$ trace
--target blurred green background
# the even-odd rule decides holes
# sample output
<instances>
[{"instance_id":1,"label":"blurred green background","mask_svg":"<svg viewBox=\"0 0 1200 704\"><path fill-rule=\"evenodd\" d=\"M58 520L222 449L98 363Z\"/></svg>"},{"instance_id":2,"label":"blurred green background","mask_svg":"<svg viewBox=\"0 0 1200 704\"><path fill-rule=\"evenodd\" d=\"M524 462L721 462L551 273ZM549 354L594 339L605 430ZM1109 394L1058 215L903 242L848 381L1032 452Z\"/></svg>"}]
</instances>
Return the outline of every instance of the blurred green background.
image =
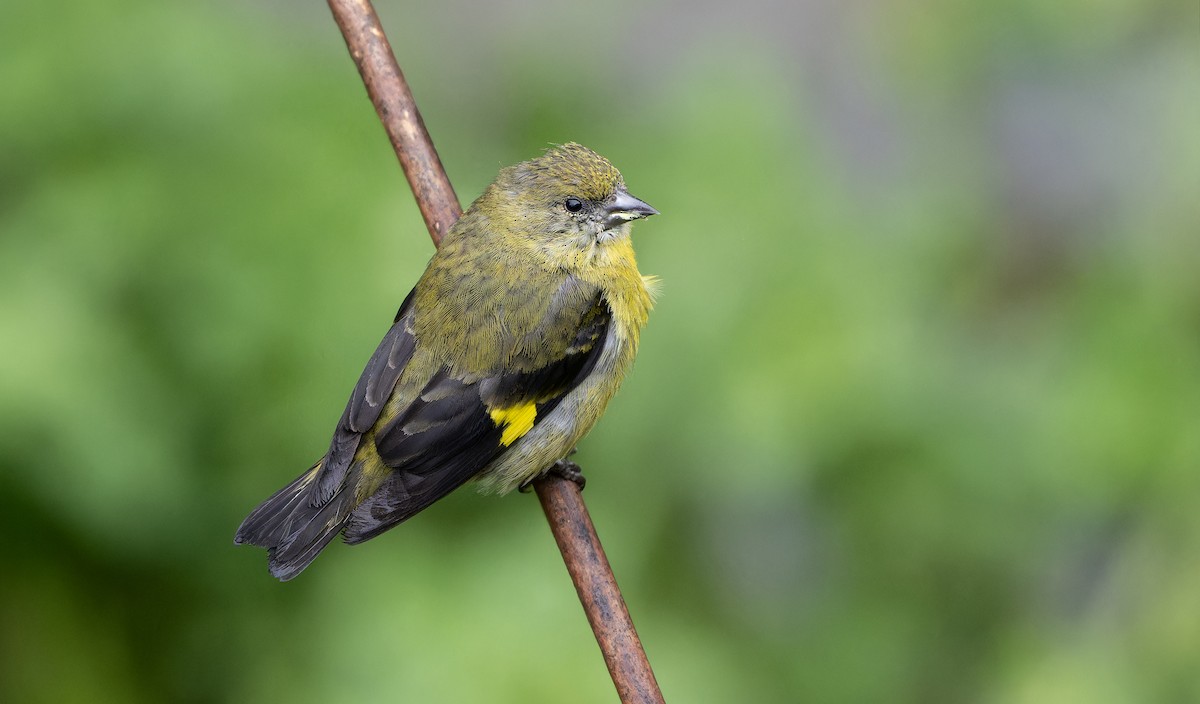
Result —
<instances>
[{"instance_id":1,"label":"blurred green background","mask_svg":"<svg viewBox=\"0 0 1200 704\"><path fill-rule=\"evenodd\" d=\"M665 282L633 376L578 456L591 479L586 496L669 702L1200 702L1200 7L1194 1L810 2L552 4L453 0L433 9L382 1L378 7L461 199L470 202L504 165L535 156L550 143L577 140L608 156L662 216L634 228L642 268ZM432 251L421 220L335 26L322 3L6 2L0 10L0 508L0 702L615 702L614 691L535 499L459 493L364 547L333 546L297 581L280 585L267 575L263 551L231 544L241 517L320 455L357 375Z\"/></svg>"}]
</instances>

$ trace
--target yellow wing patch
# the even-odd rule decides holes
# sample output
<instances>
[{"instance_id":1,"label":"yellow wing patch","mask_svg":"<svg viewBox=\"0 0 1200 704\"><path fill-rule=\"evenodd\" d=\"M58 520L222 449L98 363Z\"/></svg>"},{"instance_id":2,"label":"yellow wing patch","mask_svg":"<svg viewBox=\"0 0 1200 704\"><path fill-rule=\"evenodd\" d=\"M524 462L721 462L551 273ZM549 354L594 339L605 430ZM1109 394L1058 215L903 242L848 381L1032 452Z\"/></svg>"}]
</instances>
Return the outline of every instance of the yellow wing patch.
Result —
<instances>
[{"instance_id":1,"label":"yellow wing patch","mask_svg":"<svg viewBox=\"0 0 1200 704\"><path fill-rule=\"evenodd\" d=\"M490 410L490 416L496 426L504 428L501 440L502 445L508 446L527 433L533 426L537 414L536 405L533 401L509 408Z\"/></svg>"}]
</instances>

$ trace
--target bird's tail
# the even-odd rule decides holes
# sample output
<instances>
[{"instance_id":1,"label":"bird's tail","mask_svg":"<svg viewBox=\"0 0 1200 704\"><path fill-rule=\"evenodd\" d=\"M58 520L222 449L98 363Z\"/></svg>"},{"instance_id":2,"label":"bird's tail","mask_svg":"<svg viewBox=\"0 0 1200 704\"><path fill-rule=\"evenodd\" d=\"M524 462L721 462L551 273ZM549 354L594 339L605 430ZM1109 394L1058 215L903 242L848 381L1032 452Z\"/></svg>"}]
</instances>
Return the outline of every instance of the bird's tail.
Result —
<instances>
[{"instance_id":1,"label":"bird's tail","mask_svg":"<svg viewBox=\"0 0 1200 704\"><path fill-rule=\"evenodd\" d=\"M323 462L319 462L314 467L274 494L255 509L242 523L235 536L235 544L251 544L267 548L270 572L283 582L297 576L345 526L354 505L348 505L354 492L340 493L323 502L318 502L310 488L320 472Z\"/></svg>"}]
</instances>

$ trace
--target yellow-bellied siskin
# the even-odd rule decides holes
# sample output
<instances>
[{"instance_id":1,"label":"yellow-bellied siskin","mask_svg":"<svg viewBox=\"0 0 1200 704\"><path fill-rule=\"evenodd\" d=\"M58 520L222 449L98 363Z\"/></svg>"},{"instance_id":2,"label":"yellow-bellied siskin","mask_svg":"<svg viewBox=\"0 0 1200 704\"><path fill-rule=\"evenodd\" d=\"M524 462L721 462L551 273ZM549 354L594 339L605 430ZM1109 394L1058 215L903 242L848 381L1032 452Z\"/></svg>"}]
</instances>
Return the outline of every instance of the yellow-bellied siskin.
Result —
<instances>
[{"instance_id":1,"label":"yellow-bellied siskin","mask_svg":"<svg viewBox=\"0 0 1200 704\"><path fill-rule=\"evenodd\" d=\"M572 142L549 150L543 156L504 169L450 230L364 370L337 425L328 453L313 467L257 507L239 527L234 541L267 547L271 573L283 581L297 576L339 532L350 545L365 541L402 522L473 478L484 491L504 493L532 480L566 457L597 421L632 364L652 302L652 279L639 274L629 234L629 222L658 212L627 192L621 175L603 156Z\"/></svg>"}]
</instances>

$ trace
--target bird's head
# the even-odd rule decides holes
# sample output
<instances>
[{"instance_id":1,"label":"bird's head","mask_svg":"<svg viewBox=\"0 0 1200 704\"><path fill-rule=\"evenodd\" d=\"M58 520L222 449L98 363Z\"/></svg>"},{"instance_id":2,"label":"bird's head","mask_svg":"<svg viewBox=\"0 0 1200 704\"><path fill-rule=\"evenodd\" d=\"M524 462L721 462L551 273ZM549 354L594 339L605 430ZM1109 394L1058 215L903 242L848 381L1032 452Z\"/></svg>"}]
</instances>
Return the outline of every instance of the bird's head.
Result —
<instances>
[{"instance_id":1,"label":"bird's head","mask_svg":"<svg viewBox=\"0 0 1200 704\"><path fill-rule=\"evenodd\" d=\"M576 143L569 143L551 148L541 156L502 170L493 185L488 214L500 226L527 237L549 251L569 250L592 251L627 238L631 221L657 214L656 209L627 192L620 173L608 160L591 150Z\"/></svg>"}]
</instances>

